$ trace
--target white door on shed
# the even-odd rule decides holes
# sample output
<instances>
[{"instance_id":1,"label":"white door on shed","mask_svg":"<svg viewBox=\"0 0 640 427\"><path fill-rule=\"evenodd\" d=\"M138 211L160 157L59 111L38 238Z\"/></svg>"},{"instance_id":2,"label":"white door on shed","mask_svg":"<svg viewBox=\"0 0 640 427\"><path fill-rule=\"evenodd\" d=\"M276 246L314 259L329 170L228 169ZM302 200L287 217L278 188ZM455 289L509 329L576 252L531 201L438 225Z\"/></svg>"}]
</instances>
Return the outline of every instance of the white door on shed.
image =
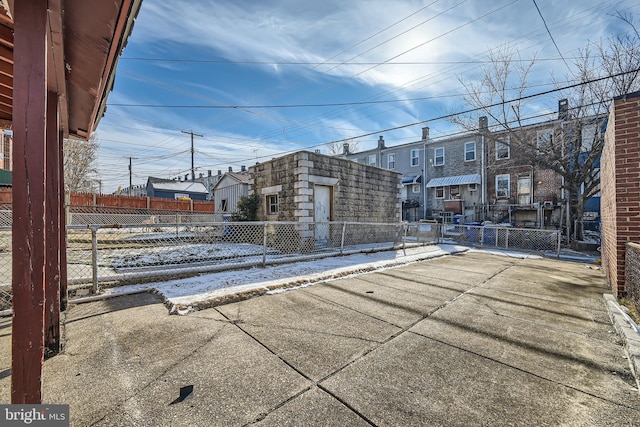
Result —
<instances>
[{"instance_id":1,"label":"white door on shed","mask_svg":"<svg viewBox=\"0 0 640 427\"><path fill-rule=\"evenodd\" d=\"M329 225L331 210L331 187L322 185L314 185L314 213L315 229L316 245L326 245L329 240Z\"/></svg>"}]
</instances>

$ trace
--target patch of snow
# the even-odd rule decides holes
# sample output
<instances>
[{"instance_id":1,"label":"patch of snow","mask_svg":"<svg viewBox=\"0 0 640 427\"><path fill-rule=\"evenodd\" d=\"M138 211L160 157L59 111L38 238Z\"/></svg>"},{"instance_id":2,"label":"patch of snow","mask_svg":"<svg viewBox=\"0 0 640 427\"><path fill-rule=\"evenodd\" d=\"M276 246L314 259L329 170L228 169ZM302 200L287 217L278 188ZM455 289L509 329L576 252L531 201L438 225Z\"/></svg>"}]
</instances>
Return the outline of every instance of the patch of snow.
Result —
<instances>
[{"instance_id":1,"label":"patch of snow","mask_svg":"<svg viewBox=\"0 0 640 427\"><path fill-rule=\"evenodd\" d=\"M105 289L103 295L117 296L132 292L145 290L154 291L162 296L169 305L173 306L173 313L186 314L193 306L228 295L256 291L263 293L274 293L279 291L274 288L283 287L293 289L311 285L320 281L330 280L348 275L355 275L450 254L466 251L470 248L463 246L442 244L444 245L423 246L398 250L330 257L309 261L303 261L264 267L255 267L248 269L217 272L194 277Z\"/></svg>"}]
</instances>

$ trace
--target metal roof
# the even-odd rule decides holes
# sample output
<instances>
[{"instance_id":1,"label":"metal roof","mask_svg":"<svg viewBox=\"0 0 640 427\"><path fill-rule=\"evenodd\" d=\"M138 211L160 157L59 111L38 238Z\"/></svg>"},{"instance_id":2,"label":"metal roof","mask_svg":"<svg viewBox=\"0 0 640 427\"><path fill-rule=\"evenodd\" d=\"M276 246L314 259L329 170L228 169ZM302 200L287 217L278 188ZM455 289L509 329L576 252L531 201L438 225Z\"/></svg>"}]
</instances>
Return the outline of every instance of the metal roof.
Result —
<instances>
[{"instance_id":1,"label":"metal roof","mask_svg":"<svg viewBox=\"0 0 640 427\"><path fill-rule=\"evenodd\" d=\"M415 175L413 176L403 176L402 179L402 184L412 184L421 183L422 181L422 176L420 175Z\"/></svg>"},{"instance_id":2,"label":"metal roof","mask_svg":"<svg viewBox=\"0 0 640 427\"><path fill-rule=\"evenodd\" d=\"M470 175L455 176L436 178L432 179L428 182L426 186L427 188L438 187L450 186L454 185L475 184L481 184L481 178L480 174L472 174Z\"/></svg>"}]
</instances>

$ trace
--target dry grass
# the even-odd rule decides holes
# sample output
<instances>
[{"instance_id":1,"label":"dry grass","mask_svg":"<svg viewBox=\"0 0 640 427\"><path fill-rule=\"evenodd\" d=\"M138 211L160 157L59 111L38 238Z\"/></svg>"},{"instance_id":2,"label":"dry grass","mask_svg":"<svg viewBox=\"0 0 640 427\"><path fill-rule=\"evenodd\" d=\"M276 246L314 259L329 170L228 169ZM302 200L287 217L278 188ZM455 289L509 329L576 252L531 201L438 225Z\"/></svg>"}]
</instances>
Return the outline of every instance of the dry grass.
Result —
<instances>
[{"instance_id":1,"label":"dry grass","mask_svg":"<svg viewBox=\"0 0 640 427\"><path fill-rule=\"evenodd\" d=\"M640 313L631 299L627 298L622 298L617 302L619 302L621 306L623 306L628 309L627 314L632 318L635 323L640 325Z\"/></svg>"}]
</instances>

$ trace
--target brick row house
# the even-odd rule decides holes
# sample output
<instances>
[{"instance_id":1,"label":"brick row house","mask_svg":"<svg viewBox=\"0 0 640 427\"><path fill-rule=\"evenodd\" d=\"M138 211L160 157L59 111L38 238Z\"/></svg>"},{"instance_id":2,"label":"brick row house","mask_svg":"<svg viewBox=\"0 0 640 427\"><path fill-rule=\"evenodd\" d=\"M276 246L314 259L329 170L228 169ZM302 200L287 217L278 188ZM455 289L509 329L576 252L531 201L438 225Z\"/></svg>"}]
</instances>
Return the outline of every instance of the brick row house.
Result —
<instances>
[{"instance_id":1,"label":"brick row house","mask_svg":"<svg viewBox=\"0 0 640 427\"><path fill-rule=\"evenodd\" d=\"M558 228L566 219L568 193L560 174L544 166L541 157L554 150L573 150L565 136L581 132L585 138L593 138L592 132L601 132L602 118L584 119L578 123L569 119L567 101L562 99L558 105L558 115L555 119L520 127L501 130L489 129L487 117L480 117L477 131L464 133L449 137L433 139L429 138L429 128L423 128L421 140L387 148L381 135L375 149L350 154L346 145L342 156L356 162L402 172L403 221L434 219L449 222L481 222L510 223L517 226L541 228Z\"/></svg>"}]
</instances>

